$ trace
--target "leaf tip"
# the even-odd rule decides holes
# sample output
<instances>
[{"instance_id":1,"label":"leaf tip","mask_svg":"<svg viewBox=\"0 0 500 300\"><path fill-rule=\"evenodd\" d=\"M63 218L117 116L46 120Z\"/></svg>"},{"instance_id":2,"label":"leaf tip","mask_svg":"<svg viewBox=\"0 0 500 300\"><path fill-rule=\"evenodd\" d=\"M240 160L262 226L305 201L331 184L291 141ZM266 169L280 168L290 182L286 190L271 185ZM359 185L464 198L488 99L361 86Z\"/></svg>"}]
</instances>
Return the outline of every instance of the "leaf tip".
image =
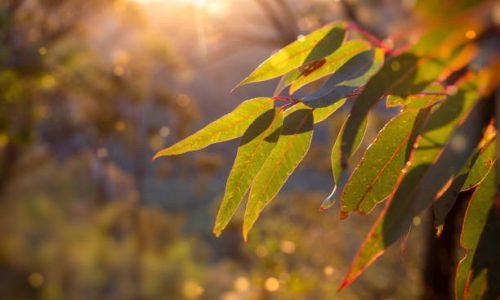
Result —
<instances>
[{"instance_id":1,"label":"leaf tip","mask_svg":"<svg viewBox=\"0 0 500 300\"><path fill-rule=\"evenodd\" d=\"M160 151L158 152L153 156L151 160L154 161L160 157L165 155L162 154L163 151Z\"/></svg>"},{"instance_id":2,"label":"leaf tip","mask_svg":"<svg viewBox=\"0 0 500 300\"><path fill-rule=\"evenodd\" d=\"M339 214L340 219L342 220L346 219L349 215L349 212L342 210L341 210Z\"/></svg>"},{"instance_id":3,"label":"leaf tip","mask_svg":"<svg viewBox=\"0 0 500 300\"><path fill-rule=\"evenodd\" d=\"M243 226L242 233L242 234L245 245L246 244L248 243L248 234L249 230L245 224L245 221Z\"/></svg>"},{"instance_id":4,"label":"leaf tip","mask_svg":"<svg viewBox=\"0 0 500 300\"><path fill-rule=\"evenodd\" d=\"M214 227L212 231L216 238L219 238L222 232L221 228L220 230L217 226L215 227Z\"/></svg>"},{"instance_id":5,"label":"leaf tip","mask_svg":"<svg viewBox=\"0 0 500 300\"><path fill-rule=\"evenodd\" d=\"M341 285L339 287L337 291L337 293L341 292L344 288L348 286L352 281L351 279L347 278L345 278Z\"/></svg>"},{"instance_id":6,"label":"leaf tip","mask_svg":"<svg viewBox=\"0 0 500 300\"><path fill-rule=\"evenodd\" d=\"M230 92L231 94L239 88L249 83L250 81L251 83L251 77L250 77L251 75L247 77L240 82L232 89L231 90Z\"/></svg>"},{"instance_id":7,"label":"leaf tip","mask_svg":"<svg viewBox=\"0 0 500 300\"><path fill-rule=\"evenodd\" d=\"M322 203L320 206L319 210L322 212L330 208L334 205L335 201L335 196L337 188L335 186L332 191Z\"/></svg>"}]
</instances>

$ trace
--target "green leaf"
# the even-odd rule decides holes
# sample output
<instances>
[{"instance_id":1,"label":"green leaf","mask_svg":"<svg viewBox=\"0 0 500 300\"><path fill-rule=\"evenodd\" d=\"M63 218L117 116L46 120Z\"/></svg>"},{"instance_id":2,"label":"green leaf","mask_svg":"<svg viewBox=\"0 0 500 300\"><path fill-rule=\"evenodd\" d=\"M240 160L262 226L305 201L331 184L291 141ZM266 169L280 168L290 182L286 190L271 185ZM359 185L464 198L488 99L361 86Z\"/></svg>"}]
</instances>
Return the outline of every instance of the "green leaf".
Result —
<instances>
[{"instance_id":1,"label":"green leaf","mask_svg":"<svg viewBox=\"0 0 500 300\"><path fill-rule=\"evenodd\" d=\"M345 127L345 122L344 124L339 132L331 153L331 160L332 170L334 181L334 186L330 194L323 202L320 207L320 210L325 210L329 208L334 204L336 199L338 198L346 183L348 178L348 164L342 165L341 160L341 155L340 151L342 142L342 133ZM361 143L365 134L366 130L367 123L367 119L365 119L356 135L354 147L353 152L349 154L349 157L355 152Z\"/></svg>"},{"instance_id":2,"label":"green leaf","mask_svg":"<svg viewBox=\"0 0 500 300\"><path fill-rule=\"evenodd\" d=\"M455 291L456 299L460 300L465 299L498 299L500 292L500 288L498 285L500 278L500 258L498 254L500 247L500 242L498 238L500 234L500 216L498 207L495 203L496 195L498 191L496 181L496 170L493 164L488 170L488 174L474 192L469 202L464 219L461 235L461 246L468 251L458 265L455 281Z\"/></svg>"},{"instance_id":3,"label":"green leaf","mask_svg":"<svg viewBox=\"0 0 500 300\"><path fill-rule=\"evenodd\" d=\"M408 158L407 154L413 145L411 138L414 134L414 130L420 127L416 122L420 110L408 110L395 117L381 130L376 138L366 151L359 164L351 176L343 192L341 209L344 216L355 209L364 214L368 213L374 208L376 204L384 200L394 190L399 174L405 165ZM421 124L423 122L424 116L418 119Z\"/></svg>"},{"instance_id":4,"label":"green leaf","mask_svg":"<svg viewBox=\"0 0 500 300\"><path fill-rule=\"evenodd\" d=\"M494 197L496 193L495 176L496 172L492 165L488 170L487 175L482 184L475 191L469 203L464 220L460 241L461 247L468 250L475 249L480 241L481 235L485 227L488 214L494 203Z\"/></svg>"},{"instance_id":5,"label":"green leaf","mask_svg":"<svg viewBox=\"0 0 500 300\"><path fill-rule=\"evenodd\" d=\"M358 87L346 86L338 86L328 94L324 96L312 99L308 98L309 97L304 98L303 103L312 108L320 108L327 107L338 102L355 93L358 89Z\"/></svg>"},{"instance_id":6,"label":"green leaf","mask_svg":"<svg viewBox=\"0 0 500 300\"><path fill-rule=\"evenodd\" d=\"M371 108L383 97L387 94L391 94L405 97L422 91L432 81L437 77L444 67L443 63L435 60L422 59L410 53L405 53L395 57L381 68L382 69L369 80L360 96L356 100L353 106L343 134L344 135L342 149L341 153L350 153L354 138L359 127ZM343 156L341 160L347 160L348 156Z\"/></svg>"},{"instance_id":7,"label":"green leaf","mask_svg":"<svg viewBox=\"0 0 500 300\"><path fill-rule=\"evenodd\" d=\"M468 190L477 186L485 177L491 166L495 163L496 157L496 148L495 137L493 136L486 140L485 144L481 149L478 154L474 156L471 163L461 171L459 175L454 178L450 186L438 199L433 202L433 209L434 223L437 229L437 235L440 235L444 225L447 215L454 205L461 191Z\"/></svg>"},{"instance_id":8,"label":"green leaf","mask_svg":"<svg viewBox=\"0 0 500 300\"><path fill-rule=\"evenodd\" d=\"M461 190L467 190L473 188L479 184L483 180L486 175L487 171L495 162L497 157L496 146L496 140L494 135L487 141L485 145L481 150L471 169L468 174L467 178L463 185Z\"/></svg>"},{"instance_id":9,"label":"green leaf","mask_svg":"<svg viewBox=\"0 0 500 300\"><path fill-rule=\"evenodd\" d=\"M214 230L215 235L219 236L231 219L246 193L250 187L252 181L277 143L283 121L283 115L282 110L277 108L269 110L254 121L245 132L243 136L231 171L227 181L225 194L216 219Z\"/></svg>"},{"instance_id":10,"label":"green leaf","mask_svg":"<svg viewBox=\"0 0 500 300\"><path fill-rule=\"evenodd\" d=\"M256 176L251 189L245 213L243 225L243 234L246 241L248 233L264 208L275 196L306 154L310 146L313 133L313 114L311 109L303 108L291 112L286 115L278 142L266 161Z\"/></svg>"},{"instance_id":11,"label":"green leaf","mask_svg":"<svg viewBox=\"0 0 500 300\"><path fill-rule=\"evenodd\" d=\"M301 71L295 76L289 75L288 78L294 78L291 82L290 93L292 94L302 87L312 82L334 73L338 71L355 56L370 49L369 43L361 40L353 40L345 43L338 49L330 55L325 58L324 62L320 66L319 64Z\"/></svg>"},{"instance_id":12,"label":"green leaf","mask_svg":"<svg viewBox=\"0 0 500 300\"><path fill-rule=\"evenodd\" d=\"M451 96L431 114L423 132L418 140L418 146L410 155L411 165L402 171L397 189L389 198L385 209L379 216L356 256L348 273L345 278L341 288L349 284L379 256L383 253L385 249L398 240L408 229L408 224L413 218L415 209L413 205L414 195L419 188L419 184L426 172L439 154L455 128L462 118L470 111L470 107L477 101L477 84L474 79L463 83L457 93Z\"/></svg>"},{"instance_id":13,"label":"green leaf","mask_svg":"<svg viewBox=\"0 0 500 300\"><path fill-rule=\"evenodd\" d=\"M327 106L357 91L359 87L365 84L371 76L379 70L383 63L384 57L384 52L380 49L374 49L365 51L354 56L332 75L328 81L319 89L315 92L303 98L303 100L306 104L312 107L320 107Z\"/></svg>"},{"instance_id":14,"label":"green leaf","mask_svg":"<svg viewBox=\"0 0 500 300\"><path fill-rule=\"evenodd\" d=\"M492 115L493 107L493 101L487 100L481 100L476 104L463 122L453 133L445 146L439 155L438 159L430 166L420 182L411 206L407 206L403 209L400 208L394 213L395 217L393 223L386 223L387 227L393 226L397 223L400 229L402 224L410 225L413 218L432 203L436 196L448 182L457 176L470 158L483 137L484 131L488 124ZM391 216L391 212L396 210L388 210L387 220ZM405 211L408 207L409 210Z\"/></svg>"},{"instance_id":15,"label":"green leaf","mask_svg":"<svg viewBox=\"0 0 500 300\"><path fill-rule=\"evenodd\" d=\"M325 120L326 119L341 107L344 105L347 99L343 99L331 105L325 107L317 108L313 109L314 124L316 124Z\"/></svg>"},{"instance_id":16,"label":"green leaf","mask_svg":"<svg viewBox=\"0 0 500 300\"><path fill-rule=\"evenodd\" d=\"M434 83L429 86L423 93L443 93L443 95L436 94L426 95L412 95L405 97L394 95L389 95L386 100L386 107L397 107L402 106L406 108L422 108L422 107L435 104L437 102L442 101L448 97L444 94L445 90L441 83Z\"/></svg>"},{"instance_id":17,"label":"green leaf","mask_svg":"<svg viewBox=\"0 0 500 300\"><path fill-rule=\"evenodd\" d=\"M271 79L277 77L293 70L305 64L311 63L320 60L329 55L341 46L345 38L345 24L341 23L336 23L325 26L302 38L300 38L296 41L283 48L266 60L238 85L239 86L253 82L257 82Z\"/></svg>"},{"instance_id":18,"label":"green leaf","mask_svg":"<svg viewBox=\"0 0 500 300\"><path fill-rule=\"evenodd\" d=\"M163 156L167 156L176 155L201 149L215 143L226 141L237 138L243 135L248 126L254 122L261 114L273 108L274 102L272 98L255 98L243 102L230 113L227 114L190 136L168 148L162 150L155 154L154 159Z\"/></svg>"}]
</instances>

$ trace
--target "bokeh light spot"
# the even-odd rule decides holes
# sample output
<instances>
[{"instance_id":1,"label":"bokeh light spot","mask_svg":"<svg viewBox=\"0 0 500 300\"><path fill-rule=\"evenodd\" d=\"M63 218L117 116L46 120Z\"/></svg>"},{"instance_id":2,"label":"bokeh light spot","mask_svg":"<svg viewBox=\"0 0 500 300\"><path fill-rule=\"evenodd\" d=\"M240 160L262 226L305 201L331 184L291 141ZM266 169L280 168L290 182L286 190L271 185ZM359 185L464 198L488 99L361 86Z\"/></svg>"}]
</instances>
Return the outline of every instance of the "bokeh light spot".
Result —
<instances>
[{"instance_id":1,"label":"bokeh light spot","mask_svg":"<svg viewBox=\"0 0 500 300\"><path fill-rule=\"evenodd\" d=\"M28 283L33 287L37 288L42 286L44 282L44 278L42 274L38 272L34 272L30 274L28 278Z\"/></svg>"},{"instance_id":2,"label":"bokeh light spot","mask_svg":"<svg viewBox=\"0 0 500 300\"><path fill-rule=\"evenodd\" d=\"M250 282L249 279L243 276L239 276L241 277L237 277L234 282L234 287L236 291L240 292L244 292L248 290L250 286Z\"/></svg>"},{"instance_id":3,"label":"bokeh light spot","mask_svg":"<svg viewBox=\"0 0 500 300\"><path fill-rule=\"evenodd\" d=\"M296 249L296 246L294 242L287 240L282 240L280 244L280 248L283 253L290 254L294 253Z\"/></svg>"},{"instance_id":4,"label":"bokeh light spot","mask_svg":"<svg viewBox=\"0 0 500 300\"><path fill-rule=\"evenodd\" d=\"M325 276L331 276L335 273L335 269L331 266L330 267L329 265L324 267L323 272Z\"/></svg>"},{"instance_id":5,"label":"bokeh light spot","mask_svg":"<svg viewBox=\"0 0 500 300\"><path fill-rule=\"evenodd\" d=\"M467 39L472 39L476 38L477 34L474 30L470 30L466 31L465 35Z\"/></svg>"},{"instance_id":6,"label":"bokeh light spot","mask_svg":"<svg viewBox=\"0 0 500 300\"><path fill-rule=\"evenodd\" d=\"M165 138L169 136L171 132L170 128L166 126L162 126L164 127L161 127L159 133L161 137Z\"/></svg>"},{"instance_id":7,"label":"bokeh light spot","mask_svg":"<svg viewBox=\"0 0 500 300\"><path fill-rule=\"evenodd\" d=\"M191 280L184 282L183 288L183 292L184 296L188 299L196 299L200 297L204 292L204 288L196 282Z\"/></svg>"},{"instance_id":8,"label":"bokeh light spot","mask_svg":"<svg viewBox=\"0 0 500 300\"><path fill-rule=\"evenodd\" d=\"M273 277L270 277L266 279L265 284L265 289L270 292L275 292L279 290L280 286L279 280L277 278Z\"/></svg>"}]
</instances>

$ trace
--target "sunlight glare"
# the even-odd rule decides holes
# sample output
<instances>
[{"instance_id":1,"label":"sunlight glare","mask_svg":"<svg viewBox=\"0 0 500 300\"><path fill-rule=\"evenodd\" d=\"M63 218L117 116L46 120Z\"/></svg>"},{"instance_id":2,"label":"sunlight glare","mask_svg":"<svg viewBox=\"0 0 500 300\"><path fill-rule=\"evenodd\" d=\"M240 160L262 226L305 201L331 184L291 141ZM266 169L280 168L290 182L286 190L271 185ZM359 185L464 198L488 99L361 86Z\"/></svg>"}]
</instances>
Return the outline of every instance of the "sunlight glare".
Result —
<instances>
[{"instance_id":1,"label":"sunlight glare","mask_svg":"<svg viewBox=\"0 0 500 300\"><path fill-rule=\"evenodd\" d=\"M141 4L160 3L169 3L184 4L193 5L200 8L205 6L207 1L208 0L133 0L131 1L136 2Z\"/></svg>"}]
</instances>

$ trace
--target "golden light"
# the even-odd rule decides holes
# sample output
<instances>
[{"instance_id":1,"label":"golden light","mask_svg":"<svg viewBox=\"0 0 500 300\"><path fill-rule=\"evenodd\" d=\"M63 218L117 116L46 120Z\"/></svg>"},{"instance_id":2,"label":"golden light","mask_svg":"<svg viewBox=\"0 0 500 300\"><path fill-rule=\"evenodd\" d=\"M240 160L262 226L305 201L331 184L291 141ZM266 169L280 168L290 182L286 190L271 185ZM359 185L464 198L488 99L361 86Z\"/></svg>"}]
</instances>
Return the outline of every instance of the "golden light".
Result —
<instances>
[{"instance_id":1,"label":"golden light","mask_svg":"<svg viewBox=\"0 0 500 300\"><path fill-rule=\"evenodd\" d=\"M265 284L265 289L270 292L274 292L278 291L280 287L280 283L278 279L274 277L270 277L266 279Z\"/></svg>"},{"instance_id":2,"label":"golden light","mask_svg":"<svg viewBox=\"0 0 500 300\"><path fill-rule=\"evenodd\" d=\"M466 31L465 35L467 39L472 39L476 38L477 34L474 30L470 30Z\"/></svg>"},{"instance_id":3,"label":"golden light","mask_svg":"<svg viewBox=\"0 0 500 300\"><path fill-rule=\"evenodd\" d=\"M164 4L181 5L192 6L207 13L214 15L223 15L227 13L228 5L228 1L224 0L131 0L129 1L144 5L155 4Z\"/></svg>"},{"instance_id":4,"label":"golden light","mask_svg":"<svg viewBox=\"0 0 500 300\"><path fill-rule=\"evenodd\" d=\"M163 3L168 4L166 3L178 4L182 4L193 5L199 7L204 7L207 2L207 0L130 0L137 3L147 4L156 3Z\"/></svg>"}]
</instances>

